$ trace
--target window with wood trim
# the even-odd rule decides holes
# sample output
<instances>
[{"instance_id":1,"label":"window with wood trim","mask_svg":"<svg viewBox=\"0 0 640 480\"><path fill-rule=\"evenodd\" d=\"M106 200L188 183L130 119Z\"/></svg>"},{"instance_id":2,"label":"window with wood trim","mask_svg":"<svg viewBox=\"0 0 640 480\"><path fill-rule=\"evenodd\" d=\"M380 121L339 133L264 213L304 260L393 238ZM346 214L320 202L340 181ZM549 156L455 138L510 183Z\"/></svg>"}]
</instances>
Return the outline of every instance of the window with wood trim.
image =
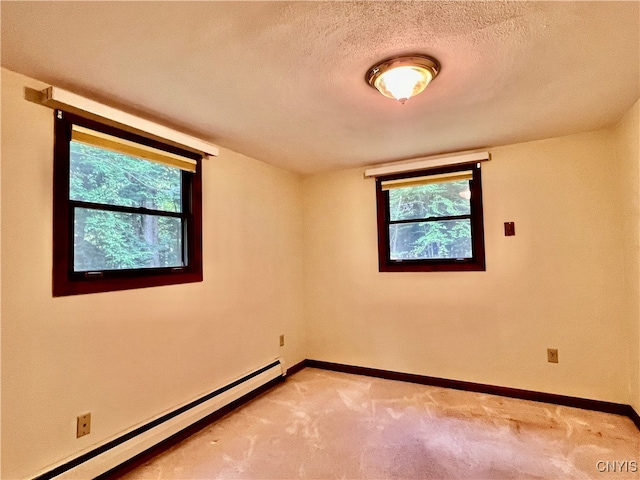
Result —
<instances>
[{"instance_id":1,"label":"window with wood trim","mask_svg":"<svg viewBox=\"0 0 640 480\"><path fill-rule=\"evenodd\" d=\"M61 111L55 111L53 263L53 296L62 296L202 281L202 258L201 155Z\"/></svg>"},{"instance_id":2,"label":"window with wood trim","mask_svg":"<svg viewBox=\"0 0 640 480\"><path fill-rule=\"evenodd\" d=\"M485 270L481 177L480 164L469 164L386 176L376 178L378 224L379 271L392 271L442 271Z\"/></svg>"}]
</instances>

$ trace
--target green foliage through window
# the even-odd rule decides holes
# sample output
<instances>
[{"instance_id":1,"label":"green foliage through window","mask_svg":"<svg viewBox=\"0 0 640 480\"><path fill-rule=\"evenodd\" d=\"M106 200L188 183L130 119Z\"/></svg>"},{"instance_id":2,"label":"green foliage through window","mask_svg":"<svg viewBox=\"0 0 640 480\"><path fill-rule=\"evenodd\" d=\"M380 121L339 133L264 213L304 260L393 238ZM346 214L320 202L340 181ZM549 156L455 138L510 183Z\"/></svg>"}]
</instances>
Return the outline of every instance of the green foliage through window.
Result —
<instances>
[{"instance_id":1,"label":"green foliage through window","mask_svg":"<svg viewBox=\"0 0 640 480\"><path fill-rule=\"evenodd\" d=\"M179 218L144 215L121 212L76 208L74 226L74 271L97 271L117 269L131 269L157 267L182 267L182 251L181 222Z\"/></svg>"},{"instance_id":2,"label":"green foliage through window","mask_svg":"<svg viewBox=\"0 0 640 480\"><path fill-rule=\"evenodd\" d=\"M391 221L430 219L434 221L389 224L390 259L395 260L411 259L456 258L468 258L472 257L471 224L469 219L445 220L435 220L439 217L448 217L470 214L470 199L466 194L469 190L469 180L452 181L389 189L389 212Z\"/></svg>"},{"instance_id":3,"label":"green foliage through window","mask_svg":"<svg viewBox=\"0 0 640 480\"><path fill-rule=\"evenodd\" d=\"M72 141L70 145L70 199L80 201L131 207L140 207L171 212L181 212L181 170L177 168L80 143Z\"/></svg>"},{"instance_id":4,"label":"green foliage through window","mask_svg":"<svg viewBox=\"0 0 640 480\"><path fill-rule=\"evenodd\" d=\"M170 267L182 267L182 222L180 218L152 214L123 212L76 207L74 211L74 271L81 271ZM182 209L181 192L182 171L178 168L164 165L76 142L70 142L70 199L81 202L139 208L155 212L181 213Z\"/></svg>"}]
</instances>

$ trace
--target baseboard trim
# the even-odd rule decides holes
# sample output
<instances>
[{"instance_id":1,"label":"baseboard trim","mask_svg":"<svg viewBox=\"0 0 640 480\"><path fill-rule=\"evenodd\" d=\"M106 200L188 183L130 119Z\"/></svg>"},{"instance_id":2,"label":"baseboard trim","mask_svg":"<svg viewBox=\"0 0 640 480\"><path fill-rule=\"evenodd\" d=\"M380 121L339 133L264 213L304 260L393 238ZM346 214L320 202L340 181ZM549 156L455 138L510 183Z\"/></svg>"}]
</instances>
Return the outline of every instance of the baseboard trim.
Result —
<instances>
[{"instance_id":1,"label":"baseboard trim","mask_svg":"<svg viewBox=\"0 0 640 480\"><path fill-rule=\"evenodd\" d=\"M282 364L280 360L276 360L271 363L180 407L74 458L37 475L33 480L46 480L56 478L66 478L72 475L83 477L100 478L107 473L125 464L159 445L181 436L186 431L194 432L265 391L283 379ZM190 430L197 425L196 429Z\"/></svg>"},{"instance_id":2,"label":"baseboard trim","mask_svg":"<svg viewBox=\"0 0 640 480\"><path fill-rule=\"evenodd\" d=\"M638 412L637 413L635 409L629 405L629 407L630 411L628 415L631 420L635 423L636 427L640 430L640 416Z\"/></svg>"},{"instance_id":3,"label":"baseboard trim","mask_svg":"<svg viewBox=\"0 0 640 480\"><path fill-rule=\"evenodd\" d=\"M137 468L159 454L163 452L218 420L229 413L247 403L285 380L285 377L279 377L238 399L226 406L195 423L181 431L121 464L96 478L96 480L114 480ZM286 372L287 377L293 375L306 367L307 361L306 359L288 368Z\"/></svg>"},{"instance_id":4,"label":"baseboard trim","mask_svg":"<svg viewBox=\"0 0 640 480\"><path fill-rule=\"evenodd\" d=\"M293 375L307 367L407 382L502 396L616 414L629 417L640 431L640 415L629 405L541 392L420 375L307 359L287 368L287 376ZM114 480L143 464L148 460L178 443L284 381L285 377L280 375L221 407L214 412L200 419L96 477L100 480ZM281 363L277 361L176 410L106 444L82 455L75 459L38 476L33 480L44 480L60 476L77 466L176 416L189 409L232 388L240 383L256 376Z\"/></svg>"},{"instance_id":5,"label":"baseboard trim","mask_svg":"<svg viewBox=\"0 0 640 480\"><path fill-rule=\"evenodd\" d=\"M626 416L630 418L640 430L640 415L629 405L541 392L462 381L386 370L307 359L304 363L308 367L387 379L474 392L553 404Z\"/></svg>"},{"instance_id":6,"label":"baseboard trim","mask_svg":"<svg viewBox=\"0 0 640 480\"><path fill-rule=\"evenodd\" d=\"M284 377L278 377L247 394L232 402L213 413L166 439L97 477L93 480L115 480L138 467L177 444L235 410L284 381Z\"/></svg>"},{"instance_id":7,"label":"baseboard trim","mask_svg":"<svg viewBox=\"0 0 640 480\"><path fill-rule=\"evenodd\" d=\"M287 376L289 376L293 375L306 367L308 361L305 359L287 369Z\"/></svg>"}]
</instances>

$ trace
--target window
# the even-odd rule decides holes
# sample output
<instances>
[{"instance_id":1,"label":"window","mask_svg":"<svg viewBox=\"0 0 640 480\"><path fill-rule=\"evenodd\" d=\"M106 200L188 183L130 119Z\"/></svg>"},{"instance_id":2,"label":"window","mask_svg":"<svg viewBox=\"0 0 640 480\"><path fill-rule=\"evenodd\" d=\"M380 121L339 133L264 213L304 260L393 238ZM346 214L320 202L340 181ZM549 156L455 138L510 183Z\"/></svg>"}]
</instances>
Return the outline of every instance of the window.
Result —
<instances>
[{"instance_id":1,"label":"window","mask_svg":"<svg viewBox=\"0 0 640 480\"><path fill-rule=\"evenodd\" d=\"M201 198L201 155L60 111L56 111L54 161L53 296L61 296L202 281Z\"/></svg>"},{"instance_id":2,"label":"window","mask_svg":"<svg viewBox=\"0 0 640 480\"><path fill-rule=\"evenodd\" d=\"M481 181L480 164L471 164L385 176L376 178L378 221L379 271L442 271L485 270Z\"/></svg>"}]
</instances>

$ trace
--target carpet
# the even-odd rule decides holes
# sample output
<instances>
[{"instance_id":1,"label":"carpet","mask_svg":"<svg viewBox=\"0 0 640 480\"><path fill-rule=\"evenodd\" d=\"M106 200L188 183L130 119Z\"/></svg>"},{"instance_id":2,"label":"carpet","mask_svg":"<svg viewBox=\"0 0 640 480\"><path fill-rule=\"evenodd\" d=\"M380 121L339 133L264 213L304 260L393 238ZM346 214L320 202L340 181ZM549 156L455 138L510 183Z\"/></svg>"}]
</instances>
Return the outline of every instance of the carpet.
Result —
<instances>
[{"instance_id":1,"label":"carpet","mask_svg":"<svg viewBox=\"0 0 640 480\"><path fill-rule=\"evenodd\" d=\"M328 371L306 368L261 396L121 477L126 479L480 479L640 479L640 433L630 419L622 416L522 400Z\"/></svg>"}]
</instances>

